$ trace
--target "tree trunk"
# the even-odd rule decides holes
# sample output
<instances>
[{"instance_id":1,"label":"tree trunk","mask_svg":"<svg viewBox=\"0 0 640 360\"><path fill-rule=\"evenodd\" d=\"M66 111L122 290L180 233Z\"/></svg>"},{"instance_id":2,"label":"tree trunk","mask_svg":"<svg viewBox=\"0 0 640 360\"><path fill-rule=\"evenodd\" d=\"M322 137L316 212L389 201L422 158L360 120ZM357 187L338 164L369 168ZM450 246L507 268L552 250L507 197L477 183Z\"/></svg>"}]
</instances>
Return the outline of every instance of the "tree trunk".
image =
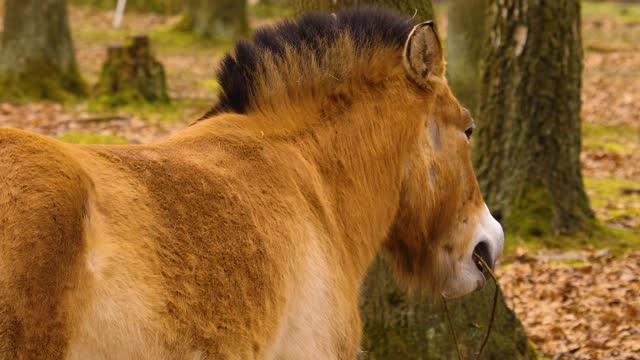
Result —
<instances>
[{"instance_id":1,"label":"tree trunk","mask_svg":"<svg viewBox=\"0 0 640 360\"><path fill-rule=\"evenodd\" d=\"M488 0L453 0L449 2L448 11L447 50L447 75L451 88L460 102L474 114L476 113L479 100L479 95L481 87L481 59L483 54L484 42L486 32L486 15L488 8Z\"/></svg>"},{"instance_id":2,"label":"tree trunk","mask_svg":"<svg viewBox=\"0 0 640 360\"><path fill-rule=\"evenodd\" d=\"M107 105L114 106L136 103L165 103L169 101L166 84L164 68L152 55L148 36L135 36L128 40L125 46L120 45L109 47L108 56L103 68L95 91L99 102Z\"/></svg>"},{"instance_id":3,"label":"tree trunk","mask_svg":"<svg viewBox=\"0 0 640 360\"><path fill-rule=\"evenodd\" d=\"M582 50L580 27L580 0L572 0L533 2L525 0L490 0L490 30L486 45L487 51L482 77L481 103L478 118L480 125L474 152L481 188L491 209L501 213L506 231L527 236L570 232L587 228L593 223L594 217L584 190L579 159L581 146L580 129Z\"/></svg>"},{"instance_id":4,"label":"tree trunk","mask_svg":"<svg viewBox=\"0 0 640 360\"><path fill-rule=\"evenodd\" d=\"M455 342L442 303L429 303L408 297L397 287L390 270L382 257L378 257L372 266L361 289L360 311L365 324L361 359L431 359L451 360L457 358ZM461 299L448 301L448 307L461 354L463 359L474 359L481 345L489 324L495 289L495 284L491 281L483 290ZM482 359L537 359L536 352L530 344L523 326L512 311L505 304L500 294L495 320L487 347L483 353Z\"/></svg>"},{"instance_id":5,"label":"tree trunk","mask_svg":"<svg viewBox=\"0 0 640 360\"><path fill-rule=\"evenodd\" d=\"M365 6L375 6L389 8L410 17L414 17L419 21L434 20L434 15L433 8L430 0L413 1L401 0L290 0L297 13L312 10L328 12L350 7Z\"/></svg>"},{"instance_id":6,"label":"tree trunk","mask_svg":"<svg viewBox=\"0 0 640 360\"><path fill-rule=\"evenodd\" d=\"M221 41L231 41L236 38L244 36L248 34L248 26L247 1L229 0L187 0L184 18L178 26L178 30L189 31L205 38Z\"/></svg>"},{"instance_id":7,"label":"tree trunk","mask_svg":"<svg viewBox=\"0 0 640 360\"><path fill-rule=\"evenodd\" d=\"M441 306L418 301L405 296L397 286L391 272L382 256L378 256L368 273L361 290L360 310L364 325L363 351L358 359L439 359L448 360L456 358L456 349L445 314ZM481 291L456 301L451 301L450 310L463 358L474 358L481 345L489 320L495 286L491 284ZM483 356L486 359L536 359L536 354L529 342L525 330L513 312L506 305L501 296L497 308L497 314L490 340ZM418 14L429 14L417 21L433 19L433 10L431 2L427 0L417 1L374 0L370 1L354 0L292 0L298 13L310 10L335 11L343 7L373 4L384 4L389 7L413 16L414 10L408 13L407 9L419 8Z\"/></svg>"},{"instance_id":8,"label":"tree trunk","mask_svg":"<svg viewBox=\"0 0 640 360\"><path fill-rule=\"evenodd\" d=\"M78 71L68 23L66 4L64 0L6 0L0 56L0 99L13 99L44 98L62 101L72 95L85 95L85 88Z\"/></svg>"}]
</instances>

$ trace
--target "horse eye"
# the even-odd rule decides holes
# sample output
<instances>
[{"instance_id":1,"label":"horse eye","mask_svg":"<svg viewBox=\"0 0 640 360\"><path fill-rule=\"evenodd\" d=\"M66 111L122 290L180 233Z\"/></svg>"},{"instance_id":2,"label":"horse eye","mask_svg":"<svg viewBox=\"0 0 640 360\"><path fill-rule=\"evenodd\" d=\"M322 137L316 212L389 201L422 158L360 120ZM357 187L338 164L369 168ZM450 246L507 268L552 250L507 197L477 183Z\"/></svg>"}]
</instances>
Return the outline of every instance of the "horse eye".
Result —
<instances>
[{"instance_id":1,"label":"horse eye","mask_svg":"<svg viewBox=\"0 0 640 360\"><path fill-rule=\"evenodd\" d=\"M465 134L468 139L470 139L475 129L475 124L472 124L466 131L465 129Z\"/></svg>"}]
</instances>

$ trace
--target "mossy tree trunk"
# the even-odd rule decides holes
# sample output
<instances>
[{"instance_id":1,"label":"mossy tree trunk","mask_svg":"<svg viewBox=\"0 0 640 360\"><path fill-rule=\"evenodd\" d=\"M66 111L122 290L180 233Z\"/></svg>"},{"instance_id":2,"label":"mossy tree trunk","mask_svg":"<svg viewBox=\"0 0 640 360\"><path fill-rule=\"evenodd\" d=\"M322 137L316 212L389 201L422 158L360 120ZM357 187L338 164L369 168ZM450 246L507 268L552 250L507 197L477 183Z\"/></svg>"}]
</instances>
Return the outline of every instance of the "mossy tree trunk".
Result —
<instances>
[{"instance_id":1,"label":"mossy tree trunk","mask_svg":"<svg viewBox=\"0 0 640 360\"><path fill-rule=\"evenodd\" d=\"M457 358L456 347L442 302L431 303L410 298L399 290L383 257L378 257L369 272L361 290L360 310L364 323L363 352L360 359L387 359L391 360L418 359L434 359L449 360ZM474 359L488 328L495 289L495 285L492 281L482 290L464 298L447 301L462 359ZM522 325L513 312L504 303L502 296L500 296L492 332L482 359L537 359L536 353L528 340L527 335Z\"/></svg>"},{"instance_id":2,"label":"mossy tree trunk","mask_svg":"<svg viewBox=\"0 0 640 360\"><path fill-rule=\"evenodd\" d=\"M345 8L361 6L374 6L390 8L400 13L411 17L415 15L416 21L423 21L435 19L431 0L410 1L404 0L290 0L292 5L297 13L312 10L330 12Z\"/></svg>"},{"instance_id":3,"label":"mossy tree trunk","mask_svg":"<svg viewBox=\"0 0 640 360\"><path fill-rule=\"evenodd\" d=\"M451 0L448 7L447 56L447 76L451 87L461 104L475 114L478 105L481 86L481 59L483 54L484 42L486 31L486 17L488 9L488 0Z\"/></svg>"},{"instance_id":4,"label":"mossy tree trunk","mask_svg":"<svg viewBox=\"0 0 640 360\"><path fill-rule=\"evenodd\" d=\"M2 36L0 52L0 99L8 100L35 99L43 98L57 100L63 100L73 96L85 94L85 86L79 74L68 23L67 10L65 0L5 0L4 29Z\"/></svg>"},{"instance_id":5,"label":"mossy tree trunk","mask_svg":"<svg viewBox=\"0 0 640 360\"><path fill-rule=\"evenodd\" d=\"M489 32L486 43L487 51L483 67L480 111L477 116L480 127L475 142L476 165L482 190L491 209L500 213L507 231L525 236L572 232L587 228L593 223L594 216L584 190L579 158L581 146L580 119L581 100L582 50L580 27L580 0L570 0L535 2L524 0L490 0Z\"/></svg>"},{"instance_id":6,"label":"mossy tree trunk","mask_svg":"<svg viewBox=\"0 0 640 360\"><path fill-rule=\"evenodd\" d=\"M246 36L248 32L247 0L189 0L185 2L185 11L184 18L178 26L178 30L188 31L205 38L221 41L231 41L238 37Z\"/></svg>"},{"instance_id":7,"label":"mossy tree trunk","mask_svg":"<svg viewBox=\"0 0 640 360\"><path fill-rule=\"evenodd\" d=\"M412 299L397 287L390 269L382 256L378 256L368 273L361 290L360 310L364 325L363 352L359 355L359 359L440 359L447 360L456 358L456 348L442 306ZM495 287L492 283L483 290L459 300L451 301L450 309L463 358L473 358L480 346L488 325ZM513 312L506 305L501 296L497 308L497 315L490 340L483 359L535 359L536 355L528 340L525 330ZM418 8L419 21L434 19L431 1L357 0L291 0L298 13L310 10L335 11L345 7L375 4L399 10L411 17Z\"/></svg>"}]
</instances>

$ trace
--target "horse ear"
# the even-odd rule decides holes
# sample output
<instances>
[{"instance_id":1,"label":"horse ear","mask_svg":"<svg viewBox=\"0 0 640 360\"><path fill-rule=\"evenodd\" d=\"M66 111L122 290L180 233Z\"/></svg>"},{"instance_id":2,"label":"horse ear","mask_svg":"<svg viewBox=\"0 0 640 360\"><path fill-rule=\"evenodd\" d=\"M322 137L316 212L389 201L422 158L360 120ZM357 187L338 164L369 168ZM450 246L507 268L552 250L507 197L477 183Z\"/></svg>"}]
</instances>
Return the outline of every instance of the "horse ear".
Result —
<instances>
[{"instance_id":1,"label":"horse ear","mask_svg":"<svg viewBox=\"0 0 640 360\"><path fill-rule=\"evenodd\" d=\"M433 76L438 77L443 77L445 72L445 64L442 46L435 29L435 24L431 21L427 21L415 26L409 35L405 44L403 57L405 69L410 77L419 84L424 86L427 85L428 78Z\"/></svg>"}]
</instances>

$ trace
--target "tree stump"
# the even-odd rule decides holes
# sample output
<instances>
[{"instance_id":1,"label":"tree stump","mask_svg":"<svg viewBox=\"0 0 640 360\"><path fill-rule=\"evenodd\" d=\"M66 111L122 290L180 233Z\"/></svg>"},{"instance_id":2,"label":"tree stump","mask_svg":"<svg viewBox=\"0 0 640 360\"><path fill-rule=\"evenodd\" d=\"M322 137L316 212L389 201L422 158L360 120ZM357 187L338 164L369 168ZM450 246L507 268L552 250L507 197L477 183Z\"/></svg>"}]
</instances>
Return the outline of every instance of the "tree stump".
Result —
<instances>
[{"instance_id":1,"label":"tree stump","mask_svg":"<svg viewBox=\"0 0 640 360\"><path fill-rule=\"evenodd\" d=\"M165 103L169 102L164 68L162 64L154 58L151 51L149 38L145 35L140 35L129 38L124 45L116 45L108 47L108 54L95 90L98 101L113 106L146 103Z\"/></svg>"}]
</instances>

